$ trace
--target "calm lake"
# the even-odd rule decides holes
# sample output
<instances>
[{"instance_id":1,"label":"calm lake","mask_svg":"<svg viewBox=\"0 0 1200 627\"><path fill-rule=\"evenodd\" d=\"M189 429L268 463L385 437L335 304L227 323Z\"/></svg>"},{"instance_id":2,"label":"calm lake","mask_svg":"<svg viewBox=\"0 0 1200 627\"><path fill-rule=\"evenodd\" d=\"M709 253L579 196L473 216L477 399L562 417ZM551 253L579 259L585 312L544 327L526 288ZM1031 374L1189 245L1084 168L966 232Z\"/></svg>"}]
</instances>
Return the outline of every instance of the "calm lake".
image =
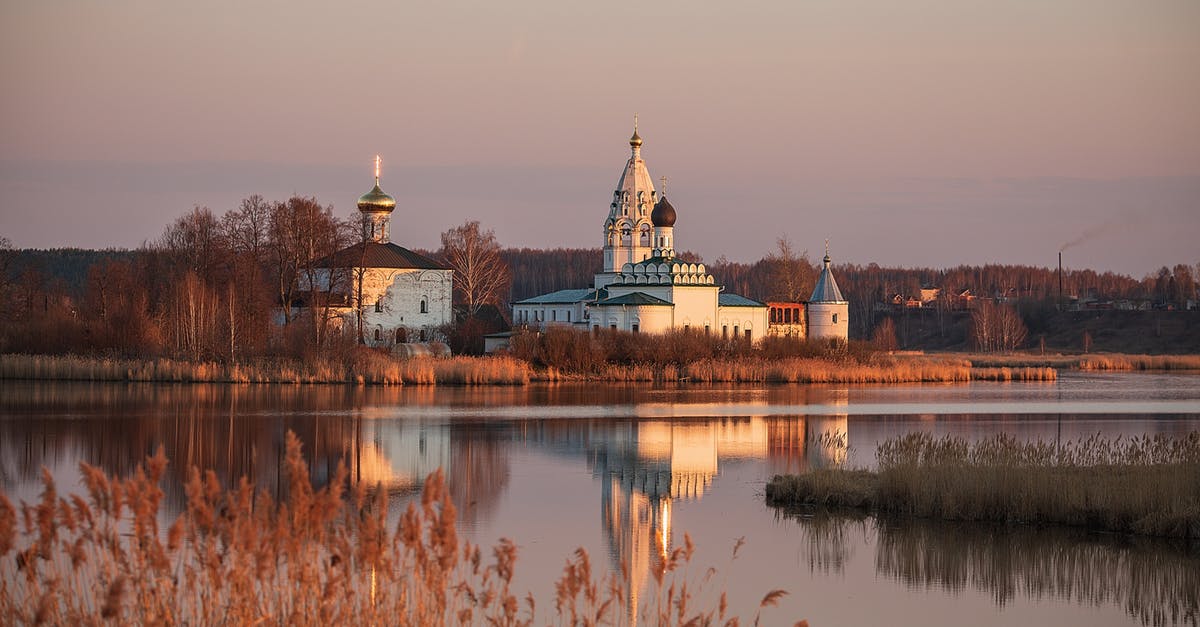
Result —
<instances>
[{"instance_id":1,"label":"calm lake","mask_svg":"<svg viewBox=\"0 0 1200 627\"><path fill-rule=\"evenodd\" d=\"M553 614L553 584L576 547L590 551L594 568L625 569L637 603L653 605L650 569L656 556L654 534L679 547L686 531L698 547L689 572L697 583L710 565L718 570L706 587L711 595L724 590L745 624L765 592L781 587L790 593L763 615L763 624L788 624L805 617L814 625L1084 625L1197 624L1200 607L1200 546L1057 529L903 521L776 510L763 504L763 485L772 475L837 464L870 467L879 441L916 430L979 439L1002 431L1021 439L1068 440L1099 434L1110 437L1200 431L1200 375L1063 373L1057 382L847 386L664 387L591 384L539 385L517 388L178 385L0 382L0 484L13 499L36 500L41 466L55 474L60 492L82 492L76 466L83 460L124 475L161 443L171 461L165 515L172 519L185 503L181 481L190 465L214 469L226 480L245 475L264 489L278 492L285 431L293 430L301 439L315 479L323 482L345 458L355 480L386 486L397 514L414 497L425 474L444 467L464 536L485 546L510 536L520 547L515 588L534 592L543 620ZM848 450L820 446L821 434L846 435ZM746 538L735 560L730 558L737 538Z\"/></svg>"}]
</instances>

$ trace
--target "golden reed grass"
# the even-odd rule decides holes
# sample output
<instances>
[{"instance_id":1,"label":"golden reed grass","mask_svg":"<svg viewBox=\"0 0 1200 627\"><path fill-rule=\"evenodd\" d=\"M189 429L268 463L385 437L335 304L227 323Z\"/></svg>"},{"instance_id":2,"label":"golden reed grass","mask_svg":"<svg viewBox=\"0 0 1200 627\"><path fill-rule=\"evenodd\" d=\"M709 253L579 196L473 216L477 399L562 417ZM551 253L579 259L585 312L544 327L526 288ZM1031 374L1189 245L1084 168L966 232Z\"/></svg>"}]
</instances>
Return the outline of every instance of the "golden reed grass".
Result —
<instances>
[{"instance_id":1,"label":"golden reed grass","mask_svg":"<svg viewBox=\"0 0 1200 627\"><path fill-rule=\"evenodd\" d=\"M284 469L287 499L277 502L244 479L226 490L212 471L191 470L185 487L187 506L163 533L159 526L166 458L161 448L127 479L111 478L94 466L80 464L87 495L59 496L51 474L43 470L43 490L39 503L16 506L0 491L0 617L15 624L132 624L445 625L450 624L533 625L538 617L533 595L519 596L510 588L518 559L518 545L503 538L489 552L457 536L456 511L440 469L426 478L419 502L411 502L393 529L388 527L388 493L378 485L372 492L360 484L347 491L347 470L341 463L328 486L318 489L311 482L298 439L288 431ZM615 573L594 577L587 552L580 548L567 561L554 589L554 623L576 625L619 624L626 618L620 610L629 596ZM687 567L695 547L685 534L685 544L653 566L656 605L644 607L642 615L654 624L738 624L722 597L716 607L693 608ZM776 604L783 591L770 591L755 610L754 623L763 609Z\"/></svg>"},{"instance_id":2,"label":"golden reed grass","mask_svg":"<svg viewBox=\"0 0 1200 627\"><path fill-rule=\"evenodd\" d=\"M434 358L424 357L401 359L373 351L362 351L348 364L322 359L304 360L263 360L245 364L227 364L212 362L192 362L164 359L118 359L91 357L0 354L0 379L29 379L142 382L327 384L350 383L388 385L418 384L505 385L523 385L531 380L534 371L527 363L507 356Z\"/></svg>"},{"instance_id":3,"label":"golden reed grass","mask_svg":"<svg viewBox=\"0 0 1200 627\"><path fill-rule=\"evenodd\" d=\"M1110 370L1115 371L1152 370L1161 371L1180 370L1184 371L1200 370L1200 355L1137 355L1123 354L1051 355L1036 355L1016 353L1007 355L965 355L974 368L1005 367L1013 368L1022 367L1072 369L1091 371Z\"/></svg>"},{"instance_id":4,"label":"golden reed grass","mask_svg":"<svg viewBox=\"0 0 1200 627\"><path fill-rule=\"evenodd\" d=\"M1158 433L1153 437L1106 439L1098 436L1062 444L1044 441L1020 442L1004 433L970 444L964 439L916 433L884 441L877 449L878 471L834 469L789 476L777 476L766 486L766 502L775 505L804 504L859 507L890 513L956 520L1062 524L1106 531L1184 538L1200 538L1200 431L1177 438Z\"/></svg>"},{"instance_id":5,"label":"golden reed grass","mask_svg":"<svg viewBox=\"0 0 1200 627\"><path fill-rule=\"evenodd\" d=\"M509 356L397 358L373 351L361 351L348 365L331 360L264 360L247 364L199 363L165 359L132 360L74 356L0 354L0 379L27 379L142 382L331 384L348 383L379 385L523 385L533 381L592 380L618 382L784 383L888 383L992 381L1054 381L1058 371L1049 367L1000 367L980 368L963 359L881 356L868 362L802 357L771 359L760 357L705 358L682 365L645 363L601 365L595 373L567 373L551 366L536 370L529 362Z\"/></svg>"}]
</instances>

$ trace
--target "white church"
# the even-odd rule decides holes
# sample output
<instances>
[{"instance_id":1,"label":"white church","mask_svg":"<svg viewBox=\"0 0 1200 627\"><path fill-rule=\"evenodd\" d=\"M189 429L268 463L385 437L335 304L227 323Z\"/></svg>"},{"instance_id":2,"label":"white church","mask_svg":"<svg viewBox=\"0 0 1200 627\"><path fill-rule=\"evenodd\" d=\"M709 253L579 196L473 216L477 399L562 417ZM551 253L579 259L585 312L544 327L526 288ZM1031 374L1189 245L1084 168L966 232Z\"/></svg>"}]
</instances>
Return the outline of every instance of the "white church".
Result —
<instances>
[{"instance_id":1,"label":"white church","mask_svg":"<svg viewBox=\"0 0 1200 627\"><path fill-rule=\"evenodd\" d=\"M635 120L634 132L629 141L631 154L619 178L604 225L603 267L589 288L561 290L513 303L513 324L533 326L564 325L583 330L610 329L646 333L660 333L673 329L695 329L729 338L762 339L769 331L769 305L735 294L724 292L702 264L689 263L676 258L674 232L678 214L664 194L659 197L641 154L642 143ZM848 338L848 302L843 298L830 269L828 253L812 298L806 307L808 338Z\"/></svg>"},{"instance_id":2,"label":"white church","mask_svg":"<svg viewBox=\"0 0 1200 627\"><path fill-rule=\"evenodd\" d=\"M329 298L333 315L340 321L343 333L356 334L359 314L362 318L364 343L374 346L401 346L441 340L441 329L452 322L452 270L436 261L391 242L391 219L397 201L380 188L379 156L375 158L375 186L357 200L357 207L361 213L362 241L317 262L319 270L316 279L318 290Z\"/></svg>"}]
</instances>

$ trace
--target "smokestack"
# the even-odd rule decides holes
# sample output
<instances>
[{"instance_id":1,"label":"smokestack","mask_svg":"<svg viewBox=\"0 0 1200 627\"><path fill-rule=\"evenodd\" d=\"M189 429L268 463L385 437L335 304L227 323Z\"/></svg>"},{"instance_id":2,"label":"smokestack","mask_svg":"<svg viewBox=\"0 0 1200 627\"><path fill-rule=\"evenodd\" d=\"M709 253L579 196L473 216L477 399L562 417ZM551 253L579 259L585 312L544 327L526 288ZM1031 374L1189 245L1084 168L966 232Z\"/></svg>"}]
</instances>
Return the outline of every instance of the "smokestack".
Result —
<instances>
[{"instance_id":1,"label":"smokestack","mask_svg":"<svg viewBox=\"0 0 1200 627\"><path fill-rule=\"evenodd\" d=\"M1062 251L1060 250L1058 254L1058 290L1059 310L1063 310L1063 285L1062 262Z\"/></svg>"}]
</instances>

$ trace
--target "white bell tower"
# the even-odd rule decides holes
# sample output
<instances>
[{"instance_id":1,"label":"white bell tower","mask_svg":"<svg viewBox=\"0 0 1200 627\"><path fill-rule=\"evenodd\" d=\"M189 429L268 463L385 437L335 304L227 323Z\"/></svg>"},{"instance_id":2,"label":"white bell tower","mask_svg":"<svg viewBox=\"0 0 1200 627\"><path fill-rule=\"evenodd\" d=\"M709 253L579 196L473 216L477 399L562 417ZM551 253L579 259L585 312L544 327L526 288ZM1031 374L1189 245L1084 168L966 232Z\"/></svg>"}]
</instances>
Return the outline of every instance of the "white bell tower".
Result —
<instances>
[{"instance_id":1,"label":"white bell tower","mask_svg":"<svg viewBox=\"0 0 1200 627\"><path fill-rule=\"evenodd\" d=\"M658 201L651 177L641 156L642 139L638 132L637 116L635 115L634 132L629 141L631 155L624 168L611 201L609 214L604 223L604 263L602 274L597 276L596 288L602 287L612 281L602 276L620 272L624 264L641 262L653 255L655 235L650 215Z\"/></svg>"}]
</instances>

